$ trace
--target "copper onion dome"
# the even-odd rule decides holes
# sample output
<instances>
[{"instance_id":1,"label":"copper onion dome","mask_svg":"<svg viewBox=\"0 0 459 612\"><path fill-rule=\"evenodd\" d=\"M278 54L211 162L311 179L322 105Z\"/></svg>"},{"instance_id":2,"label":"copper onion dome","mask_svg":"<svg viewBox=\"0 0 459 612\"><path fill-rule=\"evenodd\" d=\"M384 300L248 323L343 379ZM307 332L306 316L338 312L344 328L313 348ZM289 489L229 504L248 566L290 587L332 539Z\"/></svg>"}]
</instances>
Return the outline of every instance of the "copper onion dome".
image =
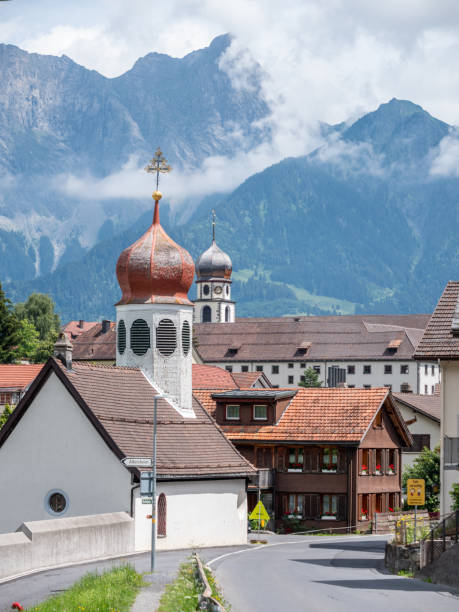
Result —
<instances>
[{"instance_id":1,"label":"copper onion dome","mask_svg":"<svg viewBox=\"0 0 459 612\"><path fill-rule=\"evenodd\" d=\"M159 200L162 196L158 190L153 194L155 205L153 223L144 235L122 252L117 262L116 271L119 284L123 294L117 305L127 304L160 303L191 304L187 295L194 278L194 263L189 253L183 248L177 244L166 234L159 221Z\"/></svg>"},{"instance_id":2,"label":"copper onion dome","mask_svg":"<svg viewBox=\"0 0 459 612\"><path fill-rule=\"evenodd\" d=\"M198 280L222 279L229 280L232 272L232 262L229 256L217 246L215 240L213 240L211 246L203 253L199 257L196 262L196 272Z\"/></svg>"}]
</instances>

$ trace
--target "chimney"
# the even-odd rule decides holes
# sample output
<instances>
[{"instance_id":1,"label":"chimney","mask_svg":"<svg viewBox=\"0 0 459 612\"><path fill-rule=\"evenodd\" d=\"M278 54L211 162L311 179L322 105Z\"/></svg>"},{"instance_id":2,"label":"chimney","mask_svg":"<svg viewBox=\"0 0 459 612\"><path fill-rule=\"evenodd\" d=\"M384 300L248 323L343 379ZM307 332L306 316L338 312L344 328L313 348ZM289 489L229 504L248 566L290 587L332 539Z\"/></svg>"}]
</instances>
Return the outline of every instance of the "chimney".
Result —
<instances>
[{"instance_id":1,"label":"chimney","mask_svg":"<svg viewBox=\"0 0 459 612\"><path fill-rule=\"evenodd\" d=\"M65 333L61 331L57 340L54 345L54 356L60 360L65 366L67 370L72 370L72 358L73 346L71 342Z\"/></svg>"},{"instance_id":2,"label":"chimney","mask_svg":"<svg viewBox=\"0 0 459 612\"><path fill-rule=\"evenodd\" d=\"M101 328L102 334L108 333L107 332L110 330L111 322L110 320L102 320L102 330Z\"/></svg>"},{"instance_id":3,"label":"chimney","mask_svg":"<svg viewBox=\"0 0 459 612\"><path fill-rule=\"evenodd\" d=\"M83 329L84 324L84 320L79 320L78 327L82 329Z\"/></svg>"}]
</instances>

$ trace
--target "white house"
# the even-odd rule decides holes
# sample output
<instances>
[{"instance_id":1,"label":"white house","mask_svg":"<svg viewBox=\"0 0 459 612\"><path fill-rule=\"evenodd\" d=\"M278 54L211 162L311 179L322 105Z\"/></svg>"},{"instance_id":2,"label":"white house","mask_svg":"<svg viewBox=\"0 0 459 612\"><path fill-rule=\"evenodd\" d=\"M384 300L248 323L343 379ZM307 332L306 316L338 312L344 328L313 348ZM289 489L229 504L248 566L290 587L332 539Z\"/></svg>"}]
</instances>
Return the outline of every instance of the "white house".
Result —
<instances>
[{"instance_id":1,"label":"white house","mask_svg":"<svg viewBox=\"0 0 459 612\"><path fill-rule=\"evenodd\" d=\"M48 518L80 516L125 511L135 518L135 550L143 550L151 545L151 498L141 496L139 485L141 474L138 468L125 466L121 461L127 457L152 457L154 396L163 395L168 399L158 399L157 430L157 472L158 476L157 523L158 548L164 549L239 544L247 541L247 480L257 472L236 450L192 394L191 374L192 305L186 295L193 279L194 265L188 253L169 238L159 223L159 192L155 192L155 212L153 224L143 236L121 254L116 269L123 295L117 306L117 330L116 367L73 362L71 343L63 333L56 347L58 357L48 361L0 432L0 533L15 531L23 522Z\"/></svg>"},{"instance_id":2,"label":"white house","mask_svg":"<svg viewBox=\"0 0 459 612\"><path fill-rule=\"evenodd\" d=\"M436 359L440 365L442 383L440 396L441 408L441 477L440 508L442 515L450 510L452 502L450 494L453 483L459 483L459 281L449 281L438 303L415 353L415 358L424 361Z\"/></svg>"}]
</instances>

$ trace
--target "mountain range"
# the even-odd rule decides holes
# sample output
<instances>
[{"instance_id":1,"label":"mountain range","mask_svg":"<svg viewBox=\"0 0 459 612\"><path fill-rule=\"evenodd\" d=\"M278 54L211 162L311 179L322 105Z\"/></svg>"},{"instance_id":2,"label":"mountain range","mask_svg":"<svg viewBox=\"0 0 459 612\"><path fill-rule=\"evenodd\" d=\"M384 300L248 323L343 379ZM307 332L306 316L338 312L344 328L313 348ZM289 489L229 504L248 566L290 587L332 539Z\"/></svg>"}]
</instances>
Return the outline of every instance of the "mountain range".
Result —
<instances>
[{"instance_id":1,"label":"mountain range","mask_svg":"<svg viewBox=\"0 0 459 612\"><path fill-rule=\"evenodd\" d=\"M234 289L238 315L263 316L303 313L398 313L431 312L447 280L457 277L459 258L457 241L459 177L438 170L443 146L455 137L453 128L410 101L392 100L354 122L324 127L325 144L304 157L286 159L254 175L229 194L208 196L185 223L178 224L165 203L161 208L161 221L172 237L197 257L210 243L210 209L217 212L217 242L233 259ZM118 169L135 150L151 157L146 143L160 139L175 164L197 164L200 156L231 153L231 139L226 136L237 121L248 136L246 140L254 145L267 136L259 131L259 120L269 112L257 89L249 93L233 89L227 76L219 69L219 59L229 43L229 37L219 37L209 47L178 60L153 53L139 61L125 76L110 80L78 66L66 58L47 58L56 71L66 64L70 73L84 71L86 83L105 83L108 108L124 108L112 124L101 110L104 126L98 126L95 112L90 133L100 131L98 138L81 135L80 149L52 151L52 146L43 155L56 171L73 156L82 164L84 155L97 160L93 174L105 175L115 165ZM62 230L69 253L63 252L56 268L56 241L37 231L39 256L47 263L35 278L26 269L38 249L35 243L25 241L19 230L0 233L0 246L6 256L0 269L0 279L11 279L5 289L15 301L23 299L33 290L51 293L63 319L113 317L113 305L120 297L114 271L119 252L141 235L152 220L146 197L144 203L129 202L129 214L123 217L120 211L127 203L104 203L108 213L89 247L81 241L85 231L71 235ZM151 78L160 65L165 83L164 114L145 111L152 98L159 109L158 90ZM58 134L69 134L72 113L81 128L92 105L78 108L75 101ZM37 207L45 220L56 204L38 192L42 202ZM24 203L11 206L10 219L23 205L30 213L35 212L34 201L24 194ZM129 110L129 116L139 128L134 130L114 126ZM23 124L24 138L35 139L34 130ZM7 130L0 115L0 145ZM33 170L38 181L46 170L38 166ZM20 172L10 159L6 173ZM202 104L206 104L198 125L194 123ZM170 98L182 100L167 110ZM119 138L119 151L113 151L114 139ZM23 58L24 52L13 48L11 52ZM195 74L199 74L199 85L194 92ZM188 105L190 90L197 99ZM66 208L61 218L72 219ZM142 141L134 139L132 133L142 134ZM27 108L32 115L33 99ZM20 171L24 177L28 162ZM22 249L22 259L14 254Z\"/></svg>"}]
</instances>

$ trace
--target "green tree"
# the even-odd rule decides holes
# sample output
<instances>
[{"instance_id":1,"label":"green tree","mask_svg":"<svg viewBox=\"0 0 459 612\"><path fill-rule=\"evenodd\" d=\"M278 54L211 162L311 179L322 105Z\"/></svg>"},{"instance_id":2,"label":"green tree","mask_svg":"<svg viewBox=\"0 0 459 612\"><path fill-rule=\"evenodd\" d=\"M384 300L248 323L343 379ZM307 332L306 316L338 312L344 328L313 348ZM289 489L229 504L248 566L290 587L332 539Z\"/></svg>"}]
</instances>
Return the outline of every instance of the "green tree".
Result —
<instances>
[{"instance_id":1,"label":"green tree","mask_svg":"<svg viewBox=\"0 0 459 612\"><path fill-rule=\"evenodd\" d=\"M14 408L11 408L7 403L4 408L3 412L0 412L0 429L1 429L8 419L9 417L12 413Z\"/></svg>"},{"instance_id":2,"label":"green tree","mask_svg":"<svg viewBox=\"0 0 459 612\"><path fill-rule=\"evenodd\" d=\"M18 343L16 353L17 359L21 359L34 361L40 344L39 335L33 323L27 319L23 319L19 321L18 332Z\"/></svg>"},{"instance_id":3,"label":"green tree","mask_svg":"<svg viewBox=\"0 0 459 612\"><path fill-rule=\"evenodd\" d=\"M308 388L315 387L321 387L324 382L319 380L319 374L311 366L304 371L304 375L299 383L299 387L300 386Z\"/></svg>"},{"instance_id":4,"label":"green tree","mask_svg":"<svg viewBox=\"0 0 459 612\"><path fill-rule=\"evenodd\" d=\"M24 303L18 303L15 308L16 314L20 320L27 319L32 322L39 335L39 341L50 341L55 342L59 333L61 324L59 316L55 311L55 306L53 300L49 295L38 293L32 293Z\"/></svg>"},{"instance_id":5,"label":"green tree","mask_svg":"<svg viewBox=\"0 0 459 612\"><path fill-rule=\"evenodd\" d=\"M15 359L15 353L18 340L18 322L11 303L4 293L0 282L0 363L12 363Z\"/></svg>"},{"instance_id":6,"label":"green tree","mask_svg":"<svg viewBox=\"0 0 459 612\"><path fill-rule=\"evenodd\" d=\"M406 488L407 480L412 478L425 480L426 503L423 507L432 512L439 510L439 501L438 494L440 483L440 449L438 446L433 450L429 450L426 446L422 451L418 457L416 458L411 466L406 466L403 472L403 487Z\"/></svg>"},{"instance_id":7,"label":"green tree","mask_svg":"<svg viewBox=\"0 0 459 612\"><path fill-rule=\"evenodd\" d=\"M451 489L450 494L453 500L452 509L453 510L459 510L459 482L453 484Z\"/></svg>"}]
</instances>

